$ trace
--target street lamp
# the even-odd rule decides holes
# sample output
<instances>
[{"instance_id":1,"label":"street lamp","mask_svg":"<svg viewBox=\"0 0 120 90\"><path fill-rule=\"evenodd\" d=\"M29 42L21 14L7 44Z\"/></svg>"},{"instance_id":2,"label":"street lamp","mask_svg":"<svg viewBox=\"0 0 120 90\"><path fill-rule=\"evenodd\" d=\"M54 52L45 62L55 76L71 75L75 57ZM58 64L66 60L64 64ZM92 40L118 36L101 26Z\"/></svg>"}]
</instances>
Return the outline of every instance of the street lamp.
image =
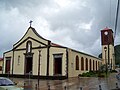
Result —
<instances>
[{"instance_id":1,"label":"street lamp","mask_svg":"<svg viewBox=\"0 0 120 90\"><path fill-rule=\"evenodd\" d=\"M107 62L106 55L107 47L106 46L104 47L105 53L105 60L106 72L106 77L107 75Z\"/></svg>"}]
</instances>

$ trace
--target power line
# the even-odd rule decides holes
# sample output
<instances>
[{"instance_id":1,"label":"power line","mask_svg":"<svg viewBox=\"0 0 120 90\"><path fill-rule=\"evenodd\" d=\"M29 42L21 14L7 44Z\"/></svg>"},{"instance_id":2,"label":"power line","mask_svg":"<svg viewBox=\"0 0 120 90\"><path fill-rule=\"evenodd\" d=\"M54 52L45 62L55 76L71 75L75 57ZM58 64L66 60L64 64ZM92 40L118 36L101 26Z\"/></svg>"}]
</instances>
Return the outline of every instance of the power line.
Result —
<instances>
[{"instance_id":1,"label":"power line","mask_svg":"<svg viewBox=\"0 0 120 90\"><path fill-rule=\"evenodd\" d=\"M119 7L119 0L118 0L117 7L116 17L115 22L115 28L114 39L115 39L117 27L118 23L118 19Z\"/></svg>"},{"instance_id":2,"label":"power line","mask_svg":"<svg viewBox=\"0 0 120 90\"><path fill-rule=\"evenodd\" d=\"M109 9L110 7L109 12L109 27L111 27L111 0L110 1L110 5Z\"/></svg>"}]
</instances>

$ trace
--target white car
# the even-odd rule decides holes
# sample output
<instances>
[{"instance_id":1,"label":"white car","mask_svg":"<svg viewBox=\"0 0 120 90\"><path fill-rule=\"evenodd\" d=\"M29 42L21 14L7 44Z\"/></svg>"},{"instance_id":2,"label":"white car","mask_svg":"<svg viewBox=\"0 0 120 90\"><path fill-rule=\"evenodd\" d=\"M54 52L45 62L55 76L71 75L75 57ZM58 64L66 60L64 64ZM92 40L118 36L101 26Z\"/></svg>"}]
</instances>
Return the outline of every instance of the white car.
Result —
<instances>
[{"instance_id":1,"label":"white car","mask_svg":"<svg viewBox=\"0 0 120 90\"><path fill-rule=\"evenodd\" d=\"M4 77L0 77L0 90L25 90L21 87L18 87L14 84L16 83L14 83L9 79Z\"/></svg>"}]
</instances>

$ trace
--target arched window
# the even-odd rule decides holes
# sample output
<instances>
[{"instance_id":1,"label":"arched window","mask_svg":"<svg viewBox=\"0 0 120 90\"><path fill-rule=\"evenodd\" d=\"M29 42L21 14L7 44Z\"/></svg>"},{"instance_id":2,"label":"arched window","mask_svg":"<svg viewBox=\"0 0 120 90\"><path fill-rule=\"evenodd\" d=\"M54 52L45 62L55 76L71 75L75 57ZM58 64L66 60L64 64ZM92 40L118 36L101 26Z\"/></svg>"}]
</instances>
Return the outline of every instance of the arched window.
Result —
<instances>
[{"instance_id":1,"label":"arched window","mask_svg":"<svg viewBox=\"0 0 120 90\"><path fill-rule=\"evenodd\" d=\"M84 58L82 56L81 61L81 70L84 70Z\"/></svg>"},{"instance_id":2,"label":"arched window","mask_svg":"<svg viewBox=\"0 0 120 90\"><path fill-rule=\"evenodd\" d=\"M88 70L88 59L86 57L86 70Z\"/></svg>"},{"instance_id":3,"label":"arched window","mask_svg":"<svg viewBox=\"0 0 120 90\"><path fill-rule=\"evenodd\" d=\"M90 72L92 70L91 67L92 67L91 63L92 65L91 60L91 58L89 61L90 65L89 64Z\"/></svg>"},{"instance_id":4,"label":"arched window","mask_svg":"<svg viewBox=\"0 0 120 90\"><path fill-rule=\"evenodd\" d=\"M30 41L28 41L26 47L26 49L27 53L31 53L32 49L32 42Z\"/></svg>"},{"instance_id":5,"label":"arched window","mask_svg":"<svg viewBox=\"0 0 120 90\"><path fill-rule=\"evenodd\" d=\"M97 60L96 62L96 71L99 69L97 68L98 66Z\"/></svg>"},{"instance_id":6,"label":"arched window","mask_svg":"<svg viewBox=\"0 0 120 90\"><path fill-rule=\"evenodd\" d=\"M93 59L93 72L95 69L95 64Z\"/></svg>"},{"instance_id":7,"label":"arched window","mask_svg":"<svg viewBox=\"0 0 120 90\"><path fill-rule=\"evenodd\" d=\"M79 70L79 58L80 57L76 56L76 70Z\"/></svg>"},{"instance_id":8,"label":"arched window","mask_svg":"<svg viewBox=\"0 0 120 90\"><path fill-rule=\"evenodd\" d=\"M100 69L101 65L100 61L99 63L98 61L98 69Z\"/></svg>"}]
</instances>

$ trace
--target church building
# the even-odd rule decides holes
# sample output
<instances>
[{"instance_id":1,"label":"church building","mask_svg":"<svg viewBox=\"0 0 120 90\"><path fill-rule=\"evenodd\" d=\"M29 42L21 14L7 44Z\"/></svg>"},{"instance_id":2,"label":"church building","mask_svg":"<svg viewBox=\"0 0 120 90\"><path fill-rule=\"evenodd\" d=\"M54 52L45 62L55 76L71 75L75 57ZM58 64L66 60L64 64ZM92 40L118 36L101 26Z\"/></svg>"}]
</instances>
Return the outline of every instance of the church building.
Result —
<instances>
[{"instance_id":1,"label":"church building","mask_svg":"<svg viewBox=\"0 0 120 90\"><path fill-rule=\"evenodd\" d=\"M4 53L4 68L3 72L4 74L8 74L8 73L13 76L19 77L23 77L29 75L33 76L31 77L36 77L40 76L40 78L52 78L56 79L61 78L75 77L79 75L80 74L90 71L97 71L102 63L102 59L96 57L79 51L74 50L70 48L56 44L44 38L38 34L34 28L30 26L25 34L19 41L14 44L12 50L10 50Z\"/></svg>"}]
</instances>

